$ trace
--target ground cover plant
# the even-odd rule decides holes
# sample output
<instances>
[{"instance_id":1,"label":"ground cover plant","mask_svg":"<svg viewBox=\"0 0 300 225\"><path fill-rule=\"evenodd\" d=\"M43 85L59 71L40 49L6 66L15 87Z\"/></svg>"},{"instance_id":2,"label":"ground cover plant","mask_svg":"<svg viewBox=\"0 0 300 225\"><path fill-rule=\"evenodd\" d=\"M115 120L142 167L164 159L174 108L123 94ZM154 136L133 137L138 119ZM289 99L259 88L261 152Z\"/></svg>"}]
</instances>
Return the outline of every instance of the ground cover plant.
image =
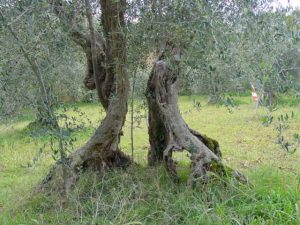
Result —
<instances>
[{"instance_id":1,"label":"ground cover plant","mask_svg":"<svg viewBox=\"0 0 300 225\"><path fill-rule=\"evenodd\" d=\"M281 7L278 0L219 1L215 0L23 0L5 0L0 3L0 176L0 223L7 224L299 224L299 151L300 143L299 120L300 72L300 10L295 7Z\"/></svg>"},{"instance_id":2,"label":"ground cover plant","mask_svg":"<svg viewBox=\"0 0 300 225\"><path fill-rule=\"evenodd\" d=\"M181 179L179 184L174 183L167 173L164 167L147 168L147 150L149 146L147 134L146 119L143 118L138 128L134 129L134 160L137 164L125 170L110 171L106 174L99 174L87 173L79 180L79 184L72 192L69 199L62 199L58 196L49 196L37 193L35 189L54 162L51 156L51 151L49 147L44 149L39 158L32 166L27 166L42 145L50 139L46 134L29 138L27 125L33 120L32 114L25 113L22 117L1 126L1 177L0 184L1 224L295 224L299 224L300 188L299 178L300 164L299 150L292 154L286 152L276 142L276 127L264 127L261 120L267 111L260 107L256 115L254 105L249 96L235 98L241 105L230 113L227 108L213 105L207 105L208 97L194 96L182 96L179 101L181 110L185 119L192 128L196 129L200 127L205 133L219 140L224 159L228 165L239 169L248 176L253 186L239 185L228 180L221 182L224 178L218 177L203 187L197 187L193 190L185 184L190 169L189 160L185 153L178 153L175 157L178 162L178 172ZM76 138L74 147L80 146L93 131L92 125L87 124L84 130L79 130L73 134ZM124 137L121 143L121 148L130 155L131 150L130 137L130 121L128 116L124 129ZM280 114L292 111L299 112L299 105L291 100L285 101L274 114ZM80 104L78 107L87 114L98 115L99 107L95 104ZM290 125L287 136L299 131L300 117L295 113L295 120ZM200 101L203 107L199 109L194 106L195 100ZM92 116L92 123L98 123L99 117Z\"/></svg>"}]
</instances>

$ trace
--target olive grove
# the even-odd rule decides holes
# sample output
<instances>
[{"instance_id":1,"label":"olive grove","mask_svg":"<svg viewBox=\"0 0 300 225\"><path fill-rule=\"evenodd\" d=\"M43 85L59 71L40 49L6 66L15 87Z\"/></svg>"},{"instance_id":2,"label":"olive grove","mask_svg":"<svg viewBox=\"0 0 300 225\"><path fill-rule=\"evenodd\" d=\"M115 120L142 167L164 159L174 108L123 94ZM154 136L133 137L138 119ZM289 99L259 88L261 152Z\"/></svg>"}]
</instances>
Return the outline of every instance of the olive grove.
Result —
<instances>
[{"instance_id":1,"label":"olive grove","mask_svg":"<svg viewBox=\"0 0 300 225\"><path fill-rule=\"evenodd\" d=\"M85 99L84 88L97 98L106 115L88 141L79 149L67 154L61 146L61 157L51 169L41 185L42 189L57 189L68 192L84 171L103 171L114 168L125 168L134 163L118 146L123 133L122 128L126 119L131 84L138 84L136 96L144 95L148 105L148 127L149 141L148 164L153 166L163 162L174 180L178 180L175 164L171 156L174 151L189 151L192 166L189 182L193 187L197 179L204 183L208 178L208 172L231 177L247 183L246 178L238 172L229 168L223 164L219 142L189 127L181 116L177 101L178 94L210 94L210 103L225 103L228 95L232 92L246 92L253 84L264 97L263 104L272 105L278 94L288 92L299 97L299 37L297 37L297 10L290 14L284 9L277 9L276 14L265 1L254 0L248 1L240 1L140 0L135 1L117 0L78 0L74 1L54 0L32 1L11 1L1 4L1 40L4 51L1 60L1 99L0 112L3 117L30 106L37 116L37 121L52 124L50 129L61 132L56 110L59 106L58 102L68 100L81 101Z\"/></svg>"}]
</instances>

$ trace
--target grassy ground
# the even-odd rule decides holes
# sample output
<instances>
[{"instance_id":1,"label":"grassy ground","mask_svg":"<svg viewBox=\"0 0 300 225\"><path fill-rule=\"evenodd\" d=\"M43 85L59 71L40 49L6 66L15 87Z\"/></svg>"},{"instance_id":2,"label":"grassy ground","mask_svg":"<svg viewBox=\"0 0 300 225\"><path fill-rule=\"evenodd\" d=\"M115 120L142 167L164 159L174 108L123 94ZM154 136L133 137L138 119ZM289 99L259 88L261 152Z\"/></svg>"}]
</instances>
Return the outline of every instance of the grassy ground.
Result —
<instances>
[{"instance_id":1,"label":"grassy ground","mask_svg":"<svg viewBox=\"0 0 300 225\"><path fill-rule=\"evenodd\" d=\"M43 178L53 162L50 155L48 146L49 138L39 132L32 137L26 126L32 121L32 116L26 113L11 123L0 124L0 224L160 224L300 224L300 151L290 154L286 152L276 143L276 122L267 127L263 126L260 118L267 113L262 107L256 114L253 105L248 97L239 97L237 100L241 105L230 114L226 108L207 105L205 97L180 97L180 107L184 117L191 127L219 141L225 162L229 166L239 169L249 177L253 187L237 185L227 180L221 182L221 178L217 178L213 183L191 190L184 181L189 169L188 159L185 152L176 154L176 158L179 162L178 169L183 178L181 183L175 184L170 180L163 167L151 168L146 167L146 161L148 142L145 114L144 110L136 108L135 111L141 111L136 116L134 135L134 159L139 164L125 171L112 171L103 176L92 174L86 174L79 182L69 199L61 199L54 195L50 197L35 193L34 188ZM300 132L300 107L297 102L289 99L283 99L278 110L274 112L274 116L295 111L295 117L288 130L284 133L287 137L291 137L293 133ZM92 126L96 126L103 115L97 104L80 104L79 108L91 117ZM87 127L74 133L76 139L75 148L81 146L88 138L93 131L92 127ZM128 120L125 126L121 146L124 151L131 155L130 138L130 124ZM26 166L33 158L44 144L46 145L37 162L31 167ZM203 106L199 108L194 106L194 101L200 101Z\"/></svg>"}]
</instances>

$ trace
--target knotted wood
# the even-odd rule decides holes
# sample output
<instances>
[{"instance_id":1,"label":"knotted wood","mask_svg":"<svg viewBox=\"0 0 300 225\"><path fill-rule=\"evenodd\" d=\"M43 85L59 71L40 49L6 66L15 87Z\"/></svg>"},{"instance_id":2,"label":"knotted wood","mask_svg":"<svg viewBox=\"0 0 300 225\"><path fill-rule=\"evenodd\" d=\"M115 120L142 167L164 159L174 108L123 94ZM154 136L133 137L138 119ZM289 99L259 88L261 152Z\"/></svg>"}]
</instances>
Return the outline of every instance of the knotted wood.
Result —
<instances>
[{"instance_id":1,"label":"knotted wood","mask_svg":"<svg viewBox=\"0 0 300 225\"><path fill-rule=\"evenodd\" d=\"M127 72L125 67L127 58L126 55L126 38L122 30L125 25L124 16L125 4L125 0L115 1L105 0L100 1L102 15L101 19L104 30L104 37L100 37L97 33L93 31L91 13L89 10L89 1L86 1L87 15L89 18L91 33L88 38L79 33L72 32L72 37L81 45L87 54L88 74L86 80L91 89L96 88L98 92L99 99L106 111L106 115L94 134L86 144L71 154L65 160L57 162L43 181L41 188L45 190L55 190L62 191L63 194L67 193L74 184L81 173L87 170L98 171L103 171L109 168L124 168L131 164L131 159L121 151L118 146L125 121L128 107L127 104L129 89L129 81ZM54 0L56 8L59 13L63 12L63 2L59 0Z\"/></svg>"},{"instance_id":2,"label":"knotted wood","mask_svg":"<svg viewBox=\"0 0 300 225\"><path fill-rule=\"evenodd\" d=\"M176 165L172 158L172 153L175 151L187 151L191 154L192 170L189 180L190 185L194 185L196 179L199 178L205 181L207 172L210 170L220 174L226 174L225 169L221 161L221 154L218 142L201 134L198 132L193 130L189 127L181 116L177 101L179 86L177 74L171 69L167 62L163 60L159 60L155 64L153 68L148 82L146 94L149 107L149 138L151 146L150 147L148 156L149 164L153 165L163 160L167 169L171 175L175 180L179 179L176 172Z\"/></svg>"}]
</instances>

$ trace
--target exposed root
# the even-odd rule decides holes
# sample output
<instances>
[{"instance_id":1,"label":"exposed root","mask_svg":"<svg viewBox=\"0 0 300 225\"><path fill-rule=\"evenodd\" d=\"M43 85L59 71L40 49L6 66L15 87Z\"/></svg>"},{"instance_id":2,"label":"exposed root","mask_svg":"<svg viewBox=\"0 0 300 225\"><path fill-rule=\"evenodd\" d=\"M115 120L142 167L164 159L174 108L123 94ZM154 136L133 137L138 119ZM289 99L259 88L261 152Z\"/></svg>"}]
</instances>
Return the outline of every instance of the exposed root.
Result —
<instances>
[{"instance_id":1,"label":"exposed root","mask_svg":"<svg viewBox=\"0 0 300 225\"><path fill-rule=\"evenodd\" d=\"M110 169L124 169L131 165L132 163L131 159L126 155L122 152L118 150L106 158L94 158L91 160L83 161L75 166L74 161L72 164L72 156L63 162L59 161L52 167L48 174L44 179L41 184L39 188L42 192L47 193L55 192L56 193L67 196L72 188L75 184L81 174L87 171L91 171L95 172L102 173Z\"/></svg>"}]
</instances>

